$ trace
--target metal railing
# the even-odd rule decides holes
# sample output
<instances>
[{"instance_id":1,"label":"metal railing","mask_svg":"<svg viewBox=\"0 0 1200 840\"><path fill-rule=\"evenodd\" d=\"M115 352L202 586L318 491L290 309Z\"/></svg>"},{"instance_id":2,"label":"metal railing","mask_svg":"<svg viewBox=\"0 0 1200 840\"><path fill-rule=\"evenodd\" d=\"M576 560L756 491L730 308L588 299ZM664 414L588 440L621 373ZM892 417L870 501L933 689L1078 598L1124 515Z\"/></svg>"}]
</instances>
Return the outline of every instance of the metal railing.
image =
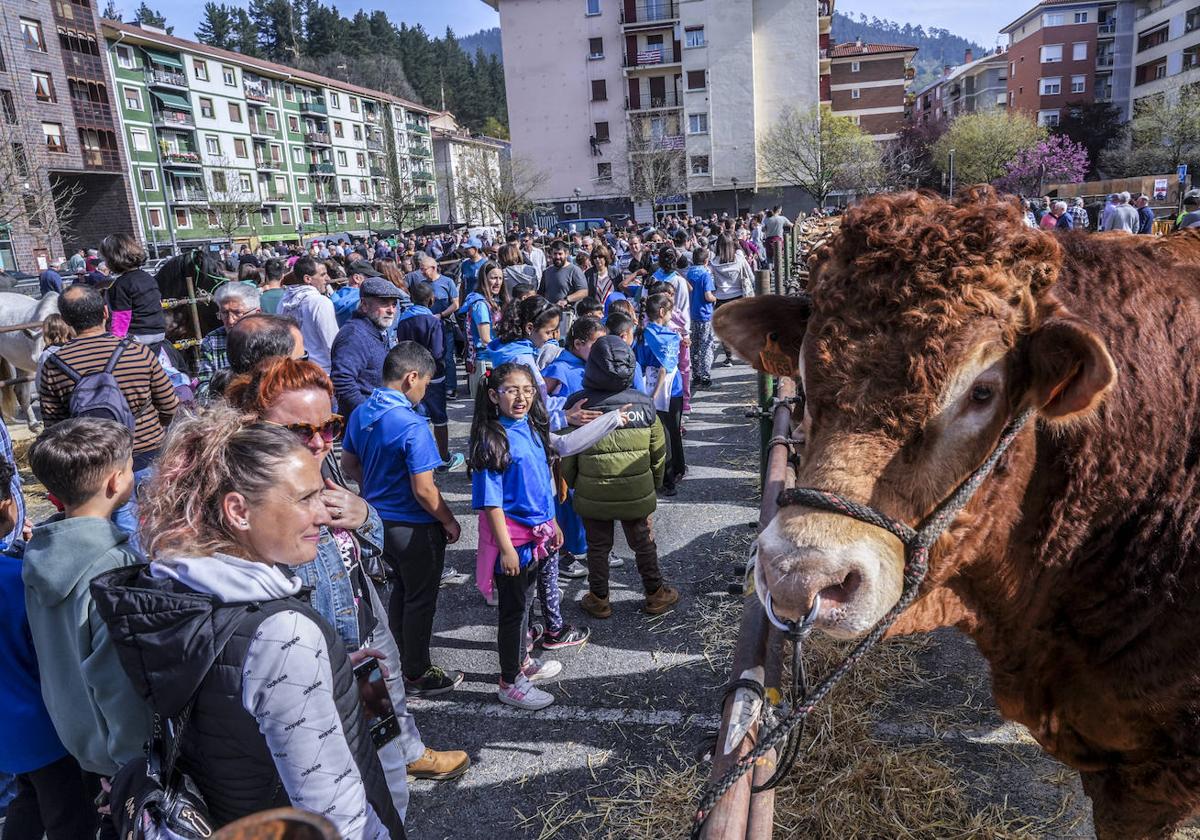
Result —
<instances>
[{"instance_id":1,"label":"metal railing","mask_svg":"<svg viewBox=\"0 0 1200 840\"><path fill-rule=\"evenodd\" d=\"M202 164L201 156L197 152L191 151L170 151L160 154L165 165L170 166L174 165L199 166Z\"/></svg>"},{"instance_id":2,"label":"metal railing","mask_svg":"<svg viewBox=\"0 0 1200 840\"><path fill-rule=\"evenodd\" d=\"M681 91L671 90L657 95L642 95L637 98L638 102L634 103L630 97L626 97L626 110L631 111L637 111L667 108L677 108L683 106L683 97Z\"/></svg>"},{"instance_id":3,"label":"metal railing","mask_svg":"<svg viewBox=\"0 0 1200 840\"><path fill-rule=\"evenodd\" d=\"M671 21L679 17L679 9L678 0L643 0L621 8L620 23L624 25L657 23Z\"/></svg>"},{"instance_id":4,"label":"metal railing","mask_svg":"<svg viewBox=\"0 0 1200 840\"><path fill-rule=\"evenodd\" d=\"M185 75L181 72L158 69L148 69L146 74L147 82L150 86L164 86L179 87L183 88L187 87L187 80Z\"/></svg>"},{"instance_id":5,"label":"metal railing","mask_svg":"<svg viewBox=\"0 0 1200 840\"><path fill-rule=\"evenodd\" d=\"M1116 29L1116 20L1110 20L1098 24L1098 34L1102 35L1115 33Z\"/></svg>"},{"instance_id":6,"label":"metal railing","mask_svg":"<svg viewBox=\"0 0 1200 840\"><path fill-rule=\"evenodd\" d=\"M256 165L261 169L278 170L283 170L283 163L282 159L265 156L255 156Z\"/></svg>"},{"instance_id":7,"label":"metal railing","mask_svg":"<svg viewBox=\"0 0 1200 840\"><path fill-rule=\"evenodd\" d=\"M309 163L309 170L310 174L327 175L331 175L335 173L334 164L330 162Z\"/></svg>"},{"instance_id":8,"label":"metal railing","mask_svg":"<svg viewBox=\"0 0 1200 840\"><path fill-rule=\"evenodd\" d=\"M681 59L679 42L674 42L673 44L639 50L631 54L627 52L623 53L623 67L627 69L631 68L652 67L665 64L679 63Z\"/></svg>"},{"instance_id":9,"label":"metal railing","mask_svg":"<svg viewBox=\"0 0 1200 840\"><path fill-rule=\"evenodd\" d=\"M204 203L208 201L208 197L205 190L201 188L172 187L168 191L168 200L173 203Z\"/></svg>"},{"instance_id":10,"label":"metal railing","mask_svg":"<svg viewBox=\"0 0 1200 840\"><path fill-rule=\"evenodd\" d=\"M256 84L244 81L243 86L244 94L248 100L265 103L270 101L269 89L263 84Z\"/></svg>"},{"instance_id":11,"label":"metal railing","mask_svg":"<svg viewBox=\"0 0 1200 840\"><path fill-rule=\"evenodd\" d=\"M306 131L304 134L304 143L310 145L331 145L330 134L326 131Z\"/></svg>"},{"instance_id":12,"label":"metal railing","mask_svg":"<svg viewBox=\"0 0 1200 840\"><path fill-rule=\"evenodd\" d=\"M327 108L324 100L319 98L310 98L308 99L302 99L299 104L301 112L323 114L327 114Z\"/></svg>"},{"instance_id":13,"label":"metal railing","mask_svg":"<svg viewBox=\"0 0 1200 840\"><path fill-rule=\"evenodd\" d=\"M1115 56L1111 54L1105 55L1097 55L1096 62L1097 67L1113 67L1115 60Z\"/></svg>"},{"instance_id":14,"label":"metal railing","mask_svg":"<svg viewBox=\"0 0 1200 840\"><path fill-rule=\"evenodd\" d=\"M158 109L154 109L153 118L155 125L161 125L190 128L194 127L194 120L192 116L189 112Z\"/></svg>"},{"instance_id":15,"label":"metal railing","mask_svg":"<svg viewBox=\"0 0 1200 840\"><path fill-rule=\"evenodd\" d=\"M383 151L384 147L382 140L368 138L365 142L367 149L374 151Z\"/></svg>"}]
</instances>

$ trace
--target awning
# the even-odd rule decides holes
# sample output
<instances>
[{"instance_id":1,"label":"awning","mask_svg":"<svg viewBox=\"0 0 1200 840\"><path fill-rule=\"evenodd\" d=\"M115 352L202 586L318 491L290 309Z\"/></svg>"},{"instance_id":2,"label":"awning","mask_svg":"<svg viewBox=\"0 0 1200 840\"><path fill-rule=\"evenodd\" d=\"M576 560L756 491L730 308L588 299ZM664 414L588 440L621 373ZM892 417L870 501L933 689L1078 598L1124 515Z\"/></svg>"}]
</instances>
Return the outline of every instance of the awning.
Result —
<instances>
[{"instance_id":1,"label":"awning","mask_svg":"<svg viewBox=\"0 0 1200 840\"><path fill-rule=\"evenodd\" d=\"M178 69L183 70L184 66L182 62L177 56L146 47L142 47L144 51L153 62Z\"/></svg>"},{"instance_id":2,"label":"awning","mask_svg":"<svg viewBox=\"0 0 1200 840\"><path fill-rule=\"evenodd\" d=\"M175 109L191 111L191 106L189 101L185 98L173 93L166 93L152 90L151 93L162 105Z\"/></svg>"}]
</instances>

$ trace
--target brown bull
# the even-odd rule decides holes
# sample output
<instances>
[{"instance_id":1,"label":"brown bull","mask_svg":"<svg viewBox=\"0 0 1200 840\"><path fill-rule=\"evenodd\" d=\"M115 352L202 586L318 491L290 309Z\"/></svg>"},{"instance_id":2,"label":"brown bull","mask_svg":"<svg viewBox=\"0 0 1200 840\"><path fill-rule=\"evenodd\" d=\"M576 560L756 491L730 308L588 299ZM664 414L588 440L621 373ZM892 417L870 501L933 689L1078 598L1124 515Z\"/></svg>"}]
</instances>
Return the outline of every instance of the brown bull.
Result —
<instances>
[{"instance_id":1,"label":"brown bull","mask_svg":"<svg viewBox=\"0 0 1200 840\"><path fill-rule=\"evenodd\" d=\"M1007 421L1031 406L1038 412L933 550L920 598L902 615L892 635L954 626L971 635L990 664L995 699L1002 714L1027 726L1047 751L1081 772L1100 838L1162 838L1200 806L1200 330L1200 236L1060 235L1025 228L1017 204L980 189L952 203L916 192L869 199L847 213L837 236L814 257L810 305L797 298L752 298L721 308L714 321L718 334L755 365L770 338L791 356L808 398L803 425L808 440L797 485L833 491L915 526L989 455ZM819 627L835 637L861 636L897 601L902 587L903 546L891 533L848 517L803 507L788 507L760 535L756 581L783 617L799 618L820 593Z\"/></svg>"}]
</instances>

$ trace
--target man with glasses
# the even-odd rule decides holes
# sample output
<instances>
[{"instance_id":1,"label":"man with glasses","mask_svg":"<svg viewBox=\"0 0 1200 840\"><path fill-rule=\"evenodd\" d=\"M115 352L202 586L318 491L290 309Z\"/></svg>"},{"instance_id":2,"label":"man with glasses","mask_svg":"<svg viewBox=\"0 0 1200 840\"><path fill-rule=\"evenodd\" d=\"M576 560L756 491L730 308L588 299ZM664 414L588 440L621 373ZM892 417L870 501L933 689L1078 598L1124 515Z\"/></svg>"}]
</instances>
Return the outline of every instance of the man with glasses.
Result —
<instances>
[{"instance_id":1,"label":"man with glasses","mask_svg":"<svg viewBox=\"0 0 1200 840\"><path fill-rule=\"evenodd\" d=\"M217 316L222 324L205 336L200 345L200 357L197 374L198 383L198 395L201 400L206 400L213 375L229 367L227 351L227 330L246 317L260 311L260 291L255 286L240 282L229 282L220 286L214 295L214 301L218 309Z\"/></svg>"},{"instance_id":2,"label":"man with glasses","mask_svg":"<svg viewBox=\"0 0 1200 840\"><path fill-rule=\"evenodd\" d=\"M526 233L521 240L521 250L527 263L535 268L540 282L540 279L547 266L547 257L544 251L534 245L534 240L532 234Z\"/></svg>"}]
</instances>

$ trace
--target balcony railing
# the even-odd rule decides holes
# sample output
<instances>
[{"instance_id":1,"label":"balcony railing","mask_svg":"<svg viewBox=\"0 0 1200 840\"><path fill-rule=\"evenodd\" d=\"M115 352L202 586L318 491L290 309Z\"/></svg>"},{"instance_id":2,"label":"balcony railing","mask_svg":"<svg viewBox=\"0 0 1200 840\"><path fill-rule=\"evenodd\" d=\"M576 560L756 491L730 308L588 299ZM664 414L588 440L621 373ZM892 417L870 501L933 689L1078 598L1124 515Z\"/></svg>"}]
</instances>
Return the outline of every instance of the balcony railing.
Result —
<instances>
[{"instance_id":1,"label":"balcony railing","mask_svg":"<svg viewBox=\"0 0 1200 840\"><path fill-rule=\"evenodd\" d=\"M1116 30L1116 20L1109 20L1098 24L1098 34L1101 35L1114 34Z\"/></svg>"},{"instance_id":2,"label":"balcony railing","mask_svg":"<svg viewBox=\"0 0 1200 840\"><path fill-rule=\"evenodd\" d=\"M302 99L300 103L300 110L304 113L312 113L324 115L327 114L327 108L324 99L313 98L311 99Z\"/></svg>"},{"instance_id":3,"label":"balcony railing","mask_svg":"<svg viewBox=\"0 0 1200 840\"><path fill-rule=\"evenodd\" d=\"M269 90L265 84L259 83L244 82L243 87L246 98L251 101L262 102L270 102Z\"/></svg>"},{"instance_id":4,"label":"balcony railing","mask_svg":"<svg viewBox=\"0 0 1200 840\"><path fill-rule=\"evenodd\" d=\"M436 200L435 196L431 195L416 195L413 200L415 204L423 206L432 205Z\"/></svg>"},{"instance_id":5,"label":"balcony railing","mask_svg":"<svg viewBox=\"0 0 1200 840\"><path fill-rule=\"evenodd\" d=\"M1115 56L1111 54L1105 55L1097 55L1096 60L1096 65L1101 68L1110 67L1114 65Z\"/></svg>"},{"instance_id":6,"label":"balcony railing","mask_svg":"<svg viewBox=\"0 0 1200 840\"><path fill-rule=\"evenodd\" d=\"M433 175L431 171L420 169L415 169L410 172L411 178L415 181L429 181L433 180Z\"/></svg>"},{"instance_id":7,"label":"balcony railing","mask_svg":"<svg viewBox=\"0 0 1200 840\"><path fill-rule=\"evenodd\" d=\"M670 150L683 150L685 146L685 137L681 134L672 134L639 140L635 139L629 149L635 153L646 153Z\"/></svg>"},{"instance_id":8,"label":"balcony railing","mask_svg":"<svg viewBox=\"0 0 1200 840\"><path fill-rule=\"evenodd\" d=\"M678 0L645 0L633 3L631 8L628 4L621 10L620 23L625 25L659 23L671 21L679 17Z\"/></svg>"},{"instance_id":9,"label":"balcony railing","mask_svg":"<svg viewBox=\"0 0 1200 840\"><path fill-rule=\"evenodd\" d=\"M155 124L169 127L190 128L194 127L194 120L191 114L187 112L155 109L153 117Z\"/></svg>"},{"instance_id":10,"label":"balcony railing","mask_svg":"<svg viewBox=\"0 0 1200 840\"><path fill-rule=\"evenodd\" d=\"M364 107L363 115L366 122L374 125L378 125L382 123L382 116L378 110L369 110Z\"/></svg>"},{"instance_id":11,"label":"balcony railing","mask_svg":"<svg viewBox=\"0 0 1200 840\"><path fill-rule=\"evenodd\" d=\"M1112 99L1112 87L1106 87L1104 88L1096 88L1094 95L1095 102L1110 102Z\"/></svg>"},{"instance_id":12,"label":"balcony railing","mask_svg":"<svg viewBox=\"0 0 1200 840\"><path fill-rule=\"evenodd\" d=\"M108 126L112 125L113 119L112 106L108 103L93 102L89 100L72 99L72 108L77 121L94 124L98 123Z\"/></svg>"},{"instance_id":13,"label":"balcony railing","mask_svg":"<svg viewBox=\"0 0 1200 840\"><path fill-rule=\"evenodd\" d=\"M318 163L309 163L309 170L310 174L323 175L332 175L335 171L334 164L330 162L322 162Z\"/></svg>"},{"instance_id":14,"label":"balcony railing","mask_svg":"<svg viewBox=\"0 0 1200 840\"><path fill-rule=\"evenodd\" d=\"M429 135L429 129L427 126L411 122L406 124L407 130L411 133L425 135Z\"/></svg>"},{"instance_id":15,"label":"balcony railing","mask_svg":"<svg viewBox=\"0 0 1200 840\"><path fill-rule=\"evenodd\" d=\"M635 100L629 97L626 98L626 109L630 111L637 111L667 108L678 108L683 106L682 95L679 91L672 90L654 95L641 95Z\"/></svg>"},{"instance_id":16,"label":"balcony railing","mask_svg":"<svg viewBox=\"0 0 1200 840\"><path fill-rule=\"evenodd\" d=\"M304 142L308 145L331 145L330 134L325 131L306 131L304 134Z\"/></svg>"},{"instance_id":17,"label":"balcony railing","mask_svg":"<svg viewBox=\"0 0 1200 840\"><path fill-rule=\"evenodd\" d=\"M409 150L409 155L415 157L424 157L426 158L431 156L431 152L428 148L421 146L412 146Z\"/></svg>"},{"instance_id":18,"label":"balcony railing","mask_svg":"<svg viewBox=\"0 0 1200 840\"><path fill-rule=\"evenodd\" d=\"M168 167L176 166L195 167L199 167L202 163L200 155L196 152L192 151L168 151L161 154L164 165Z\"/></svg>"},{"instance_id":19,"label":"balcony railing","mask_svg":"<svg viewBox=\"0 0 1200 840\"><path fill-rule=\"evenodd\" d=\"M148 84L153 87L164 86L168 87L183 88L187 88L187 80L185 75L181 72L171 70L157 69L149 69L146 74Z\"/></svg>"},{"instance_id":20,"label":"balcony railing","mask_svg":"<svg viewBox=\"0 0 1200 840\"><path fill-rule=\"evenodd\" d=\"M653 66L671 63L677 63L681 62L680 45L678 41L670 45L658 46L639 50L634 53L624 53L623 58L623 67L628 68Z\"/></svg>"},{"instance_id":21,"label":"balcony railing","mask_svg":"<svg viewBox=\"0 0 1200 840\"><path fill-rule=\"evenodd\" d=\"M168 200L173 203L180 204L189 204L206 203L208 200L207 194L203 188L171 187L168 192Z\"/></svg>"},{"instance_id":22,"label":"balcony railing","mask_svg":"<svg viewBox=\"0 0 1200 840\"><path fill-rule=\"evenodd\" d=\"M282 192L271 188L261 188L264 203L288 203L290 199L286 192Z\"/></svg>"},{"instance_id":23,"label":"balcony railing","mask_svg":"<svg viewBox=\"0 0 1200 840\"><path fill-rule=\"evenodd\" d=\"M382 140L368 138L366 141L366 146L369 150L376 151L383 151L384 147Z\"/></svg>"},{"instance_id":24,"label":"balcony railing","mask_svg":"<svg viewBox=\"0 0 1200 840\"><path fill-rule=\"evenodd\" d=\"M270 138L277 136L277 133L271 129L264 123L254 119L249 120L250 133L255 137Z\"/></svg>"},{"instance_id":25,"label":"balcony railing","mask_svg":"<svg viewBox=\"0 0 1200 840\"><path fill-rule=\"evenodd\" d=\"M118 151L103 149L85 149L81 150L82 161L84 165L91 169L107 171L114 171L122 169Z\"/></svg>"},{"instance_id":26,"label":"balcony railing","mask_svg":"<svg viewBox=\"0 0 1200 840\"><path fill-rule=\"evenodd\" d=\"M62 55L66 71L69 75L96 80L105 80L105 72L103 62L99 57L64 49Z\"/></svg>"},{"instance_id":27,"label":"balcony railing","mask_svg":"<svg viewBox=\"0 0 1200 840\"><path fill-rule=\"evenodd\" d=\"M278 159L267 156L256 156L255 160L258 168L268 170L283 170L283 163L282 159Z\"/></svg>"},{"instance_id":28,"label":"balcony railing","mask_svg":"<svg viewBox=\"0 0 1200 840\"><path fill-rule=\"evenodd\" d=\"M383 167L373 165L369 167L369 172L372 177L386 177L386 171L384 167Z\"/></svg>"}]
</instances>

